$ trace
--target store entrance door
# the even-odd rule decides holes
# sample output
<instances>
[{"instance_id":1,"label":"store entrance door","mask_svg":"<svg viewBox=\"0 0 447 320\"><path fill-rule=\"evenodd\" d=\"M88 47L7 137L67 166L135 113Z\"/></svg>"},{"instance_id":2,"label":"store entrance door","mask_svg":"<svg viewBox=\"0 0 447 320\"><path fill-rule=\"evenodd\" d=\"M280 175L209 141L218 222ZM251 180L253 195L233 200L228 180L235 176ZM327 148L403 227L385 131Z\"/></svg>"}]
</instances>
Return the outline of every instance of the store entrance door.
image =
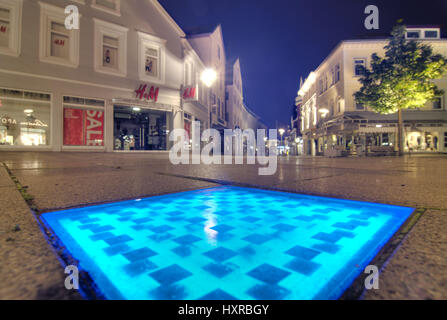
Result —
<instances>
[{"instance_id":1,"label":"store entrance door","mask_svg":"<svg viewBox=\"0 0 447 320\"><path fill-rule=\"evenodd\" d=\"M166 126L166 112L144 109L136 107L120 106L114 106L114 150L131 151L160 150L166 150L167 135Z\"/></svg>"}]
</instances>

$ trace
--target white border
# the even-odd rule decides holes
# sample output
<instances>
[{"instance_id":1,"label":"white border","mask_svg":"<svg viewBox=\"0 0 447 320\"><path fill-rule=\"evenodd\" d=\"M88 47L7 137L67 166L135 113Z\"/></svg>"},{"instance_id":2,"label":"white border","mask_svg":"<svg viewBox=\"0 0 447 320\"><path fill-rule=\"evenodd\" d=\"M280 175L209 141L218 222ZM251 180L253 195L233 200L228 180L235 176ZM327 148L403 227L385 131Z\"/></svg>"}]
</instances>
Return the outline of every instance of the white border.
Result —
<instances>
[{"instance_id":1,"label":"white border","mask_svg":"<svg viewBox=\"0 0 447 320\"><path fill-rule=\"evenodd\" d=\"M4 7L10 10L10 24L9 28L14 31L10 35L8 48L0 47L0 54L8 55L16 57L20 56L21 48L21 44L22 22L22 14L23 0L0 0L0 6Z\"/></svg>"},{"instance_id":2,"label":"white border","mask_svg":"<svg viewBox=\"0 0 447 320\"><path fill-rule=\"evenodd\" d=\"M129 29L125 27L107 22L93 17L94 25L94 68L96 72L105 74L118 76L123 77L127 77L127 34ZM109 68L103 66L103 39L104 35L113 37L117 37L119 42L118 47L118 70L116 70Z\"/></svg>"}]
</instances>

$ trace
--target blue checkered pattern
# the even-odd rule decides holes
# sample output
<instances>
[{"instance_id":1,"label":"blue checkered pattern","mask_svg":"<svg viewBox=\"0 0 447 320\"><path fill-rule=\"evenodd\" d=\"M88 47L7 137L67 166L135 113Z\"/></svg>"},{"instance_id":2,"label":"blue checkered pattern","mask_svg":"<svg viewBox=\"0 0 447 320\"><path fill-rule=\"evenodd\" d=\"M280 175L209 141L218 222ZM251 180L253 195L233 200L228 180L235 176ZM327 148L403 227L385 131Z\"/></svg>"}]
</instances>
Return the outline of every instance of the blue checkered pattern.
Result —
<instances>
[{"instance_id":1,"label":"blue checkered pattern","mask_svg":"<svg viewBox=\"0 0 447 320\"><path fill-rule=\"evenodd\" d=\"M330 262L340 254L346 255L345 262L355 254L369 238L365 234L377 232L390 217L390 210L353 203L346 205L340 201L237 188L216 188L168 196L95 207L90 207L72 214L68 211L60 215L59 223L76 239L78 245L99 264L103 263L101 276L113 274L109 280L121 294L123 298L138 299L311 299L316 294L309 287L316 286L323 291L324 284L319 284L339 271L340 263Z\"/></svg>"}]
</instances>

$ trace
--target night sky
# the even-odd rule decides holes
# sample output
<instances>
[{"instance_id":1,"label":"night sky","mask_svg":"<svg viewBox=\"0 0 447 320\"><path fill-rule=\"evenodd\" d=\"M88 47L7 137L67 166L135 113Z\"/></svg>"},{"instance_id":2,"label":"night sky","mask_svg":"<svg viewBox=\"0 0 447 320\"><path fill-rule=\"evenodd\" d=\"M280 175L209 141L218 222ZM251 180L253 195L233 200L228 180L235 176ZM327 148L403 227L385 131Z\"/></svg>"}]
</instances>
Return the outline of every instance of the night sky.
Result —
<instances>
[{"instance_id":1,"label":"night sky","mask_svg":"<svg viewBox=\"0 0 447 320\"><path fill-rule=\"evenodd\" d=\"M218 24L222 24L227 60L240 57L243 82L245 103L258 114L269 127L274 127L277 119L282 127L289 124L295 99L298 89L300 75L304 78L315 69L341 40L357 38L361 36L379 34L388 34L397 19L403 18L405 23L415 25L423 24L440 25L442 29L442 36L446 38L447 20L447 0L421 0L417 1L403 0L313 0L309 1L299 0L220 0L158 0L185 31L203 27L211 29ZM378 6L380 13L380 29L369 31L364 28L365 7L371 4Z\"/></svg>"}]
</instances>

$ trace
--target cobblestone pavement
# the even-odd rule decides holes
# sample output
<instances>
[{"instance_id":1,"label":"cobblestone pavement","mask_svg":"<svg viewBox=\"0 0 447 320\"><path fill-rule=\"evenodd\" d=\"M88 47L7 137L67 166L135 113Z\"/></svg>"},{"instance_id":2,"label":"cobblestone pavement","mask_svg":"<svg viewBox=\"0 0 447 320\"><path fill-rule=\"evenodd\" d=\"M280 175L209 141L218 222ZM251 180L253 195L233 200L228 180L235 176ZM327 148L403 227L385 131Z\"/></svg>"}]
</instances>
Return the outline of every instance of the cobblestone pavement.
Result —
<instances>
[{"instance_id":1,"label":"cobblestone pavement","mask_svg":"<svg viewBox=\"0 0 447 320\"><path fill-rule=\"evenodd\" d=\"M40 212L88 204L114 201L214 186L216 180L222 183L233 183L301 193L408 206L428 209L402 243L382 271L379 290L366 292L364 299L447 299L447 194L447 155L416 155L399 158L391 157L365 158L321 158L299 157L280 158L277 172L271 176L258 176L258 166L244 165L182 165L174 166L169 162L167 153L138 154L110 153L72 153L0 152L0 159L34 198L34 202ZM0 199L0 293L0 298L34 298L39 296L50 298L74 298L55 288L55 283L64 277L63 271L38 227L35 219L19 195L6 171L3 167L0 173L0 189L7 190ZM16 285L11 281L1 281L19 276L13 270L20 270L20 261L27 261L27 266L21 274L36 274L32 281L26 282L27 277L22 276L24 284ZM12 231L16 224L20 224L22 231ZM16 243L8 238L17 239Z\"/></svg>"}]
</instances>

